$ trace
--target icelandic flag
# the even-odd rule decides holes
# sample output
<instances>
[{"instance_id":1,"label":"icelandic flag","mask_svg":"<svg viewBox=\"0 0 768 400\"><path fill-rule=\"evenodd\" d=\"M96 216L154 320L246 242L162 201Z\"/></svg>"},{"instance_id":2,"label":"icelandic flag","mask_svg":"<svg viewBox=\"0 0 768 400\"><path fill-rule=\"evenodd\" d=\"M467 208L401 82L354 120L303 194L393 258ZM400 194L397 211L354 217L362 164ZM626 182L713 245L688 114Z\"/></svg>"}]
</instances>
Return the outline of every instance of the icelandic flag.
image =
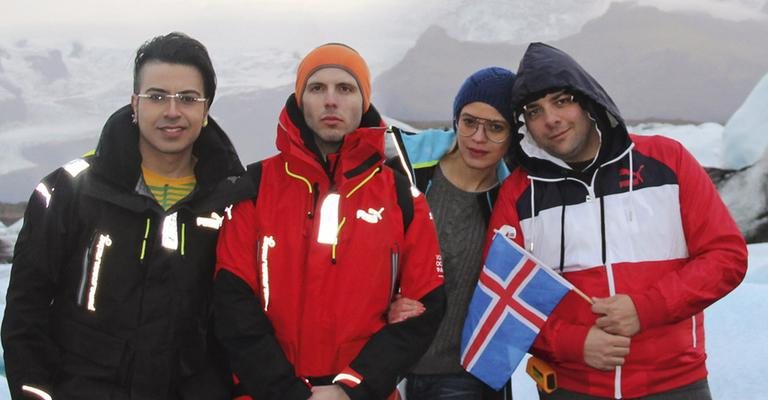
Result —
<instances>
[{"instance_id":1,"label":"icelandic flag","mask_svg":"<svg viewBox=\"0 0 768 400\"><path fill-rule=\"evenodd\" d=\"M508 380L532 344L549 315L562 298L572 289L573 285L556 273L536 260L533 256L513 241L507 238L502 229L495 234L473 295L463 329L461 345L461 363L466 370L498 391Z\"/></svg>"}]
</instances>

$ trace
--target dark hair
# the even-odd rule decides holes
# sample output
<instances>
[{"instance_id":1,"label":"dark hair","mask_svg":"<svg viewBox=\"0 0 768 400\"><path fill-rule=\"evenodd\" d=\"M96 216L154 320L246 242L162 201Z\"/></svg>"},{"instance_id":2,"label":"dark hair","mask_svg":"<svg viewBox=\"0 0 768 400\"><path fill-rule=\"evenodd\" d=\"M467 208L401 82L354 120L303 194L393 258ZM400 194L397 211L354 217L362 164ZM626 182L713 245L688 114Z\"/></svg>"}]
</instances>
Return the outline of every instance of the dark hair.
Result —
<instances>
[{"instance_id":1,"label":"dark hair","mask_svg":"<svg viewBox=\"0 0 768 400\"><path fill-rule=\"evenodd\" d=\"M146 63L154 61L175 64L187 65L196 68L200 73L203 79L205 95L210 106L214 98L217 84L215 72L207 50L202 43L180 32L171 32L171 33L155 37L143 44L137 51L134 63L133 79L134 93L138 93L140 84L139 79L140 70Z\"/></svg>"}]
</instances>

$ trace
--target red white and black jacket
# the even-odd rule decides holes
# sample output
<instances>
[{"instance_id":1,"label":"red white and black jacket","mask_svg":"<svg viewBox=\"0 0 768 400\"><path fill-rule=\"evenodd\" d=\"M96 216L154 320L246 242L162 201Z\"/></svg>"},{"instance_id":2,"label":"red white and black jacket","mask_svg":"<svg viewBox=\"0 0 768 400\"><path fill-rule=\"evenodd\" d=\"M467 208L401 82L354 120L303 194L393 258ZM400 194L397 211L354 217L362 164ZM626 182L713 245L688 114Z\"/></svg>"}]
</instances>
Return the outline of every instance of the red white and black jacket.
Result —
<instances>
[{"instance_id":1,"label":"red white and black jacket","mask_svg":"<svg viewBox=\"0 0 768 400\"><path fill-rule=\"evenodd\" d=\"M601 87L569 57L546 45L533 44L524 57L518 75L514 103L519 104L548 91L564 89L576 95L580 103L597 122L601 137L601 149L592 166L580 173L539 149L526 133L515 153L520 165L502 186L490 224L490 231L509 224L516 229L516 240L589 296L600 297L622 294L630 295L638 314L642 329L631 339L630 352L623 365L608 373L585 365L583 353L586 335L598 316L592 313L590 304L572 292L555 308L530 351L555 367L559 386L569 390L607 398L631 398L650 395L686 385L706 377L703 319L703 310L736 287L746 274L747 251L744 239L705 171L680 143L666 137L629 135L616 107Z\"/></svg>"},{"instance_id":2,"label":"red white and black jacket","mask_svg":"<svg viewBox=\"0 0 768 400\"><path fill-rule=\"evenodd\" d=\"M277 138L279 154L262 162L257 197L237 204L223 226L218 246L217 275L215 287L217 323L217 333L228 352L234 370L247 394L256 399L306 399L310 394L306 380L313 384L339 383L352 398L385 398L394 388L397 375L404 373L426 350L438 326L443 313L442 269L436 233L424 196L414 190L413 218L406 231L395 188L396 172L383 165L384 128L374 108L363 116L363 127L347 135L339 151L328 156L327 166L323 164L292 95L280 116ZM396 324L386 326L385 313L397 290L404 296L422 301L428 309L422 316ZM337 193L339 198L336 245L318 243L322 204L328 193Z\"/></svg>"}]
</instances>

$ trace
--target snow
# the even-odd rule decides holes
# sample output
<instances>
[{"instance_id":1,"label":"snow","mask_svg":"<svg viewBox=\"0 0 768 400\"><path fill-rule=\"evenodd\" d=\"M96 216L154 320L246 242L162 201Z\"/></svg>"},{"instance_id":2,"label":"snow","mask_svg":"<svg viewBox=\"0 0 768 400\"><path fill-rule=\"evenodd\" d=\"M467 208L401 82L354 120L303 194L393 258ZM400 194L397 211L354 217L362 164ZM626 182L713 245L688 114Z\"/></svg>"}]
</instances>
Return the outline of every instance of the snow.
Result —
<instances>
[{"instance_id":1,"label":"snow","mask_svg":"<svg viewBox=\"0 0 768 400\"><path fill-rule=\"evenodd\" d=\"M727 123L723 132L723 166L730 169L739 169L755 163L762 155L768 143L768 93L768 73L756 85L740 108L734 113Z\"/></svg>"},{"instance_id":2,"label":"snow","mask_svg":"<svg viewBox=\"0 0 768 400\"><path fill-rule=\"evenodd\" d=\"M557 0L521 0L506 2L466 0L445 0L445 6L431 12L436 24L444 28L451 37L464 41L521 43L529 41L523 38L530 38L530 33L535 32L536 41L555 40L578 32L586 22L605 13L611 2L603 0L572 2L565 2ZM507 18L504 23L498 23L499 16L514 14L515 18ZM551 12L556 8L558 12Z\"/></svg>"},{"instance_id":3,"label":"snow","mask_svg":"<svg viewBox=\"0 0 768 400\"><path fill-rule=\"evenodd\" d=\"M717 123L709 123L697 125L690 124L684 125L677 125L662 123L645 123L628 127L629 132L645 135L658 134L670 137L675 139L682 143L686 149L694 155L701 165L708 167L720 167L722 163L721 158L721 143L723 132L723 126Z\"/></svg>"},{"instance_id":4,"label":"snow","mask_svg":"<svg viewBox=\"0 0 768 400\"><path fill-rule=\"evenodd\" d=\"M7 244L11 246L15 245L16 238L21 228L23 221L24 220L20 220L10 226L6 227L0 221L0 241Z\"/></svg>"}]
</instances>

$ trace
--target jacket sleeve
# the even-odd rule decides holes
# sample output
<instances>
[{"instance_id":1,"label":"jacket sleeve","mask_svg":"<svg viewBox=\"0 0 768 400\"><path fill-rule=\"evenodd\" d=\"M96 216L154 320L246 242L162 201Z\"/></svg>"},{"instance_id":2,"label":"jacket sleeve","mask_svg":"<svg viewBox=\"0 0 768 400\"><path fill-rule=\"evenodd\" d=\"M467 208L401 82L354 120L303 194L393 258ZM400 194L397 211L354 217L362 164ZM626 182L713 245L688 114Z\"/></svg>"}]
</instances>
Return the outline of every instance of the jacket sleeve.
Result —
<instances>
[{"instance_id":1,"label":"jacket sleeve","mask_svg":"<svg viewBox=\"0 0 768 400\"><path fill-rule=\"evenodd\" d=\"M67 236L65 219L69 213L67 209L71 199L67 177L58 170L42 181L30 198L24 216L24 222L17 240L6 300L5 314L2 325L2 337L6 374L12 399L39 398L30 394L40 391L50 394L60 355L52 336L52 324L51 311L60 271L66 258L65 252Z\"/></svg>"},{"instance_id":2,"label":"jacket sleeve","mask_svg":"<svg viewBox=\"0 0 768 400\"><path fill-rule=\"evenodd\" d=\"M258 400L282 399L291 400L308 399L311 395L310 389L295 375L294 369L283 352L276 338L272 325L263 309L261 301L255 294L257 286L256 263L256 227L253 204L250 199L238 204L232 212L232 218L224 222L217 245L217 270L214 282L214 310L216 335L227 353L232 369L249 395Z\"/></svg>"},{"instance_id":3,"label":"jacket sleeve","mask_svg":"<svg viewBox=\"0 0 768 400\"><path fill-rule=\"evenodd\" d=\"M676 141L666 151L674 153L669 157L677 161L671 167L675 169L678 178L680 210L689 257L683 267L661 276L656 283L644 293L632 297L643 330L662 325L671 324L693 316L731 291L744 279L747 267L747 251L744 239L728 210L720 198L712 181L704 170L687 150Z\"/></svg>"},{"instance_id":4,"label":"jacket sleeve","mask_svg":"<svg viewBox=\"0 0 768 400\"><path fill-rule=\"evenodd\" d=\"M559 318L559 307L555 307L537 336L529 352L548 361L565 362L575 362L584 363L583 350L585 339L590 327L589 325L578 325L564 319ZM521 246L525 247L525 238L522 231L516 206L517 200L516 194L525 183L519 171L505 181L501 188L491 216L488 233L486 239L485 252L486 256L495 231L506 225L513 227L516 233L515 242ZM559 304L570 302L569 296L578 296L572 292L565 296ZM578 298L577 302L584 302Z\"/></svg>"},{"instance_id":5,"label":"jacket sleeve","mask_svg":"<svg viewBox=\"0 0 768 400\"><path fill-rule=\"evenodd\" d=\"M402 253L402 266L400 278L400 287L402 296L419 300L426 309L420 316L398 323L386 325L372 336L355 359L336 378L351 399L385 398L393 392L398 376L407 372L408 368L417 362L426 351L431 343L442 319L445 307L445 296L442 285L443 281L442 265L436 231L424 196L420 195L414 199L414 217L406 233ZM350 376L357 379L343 379Z\"/></svg>"}]
</instances>

